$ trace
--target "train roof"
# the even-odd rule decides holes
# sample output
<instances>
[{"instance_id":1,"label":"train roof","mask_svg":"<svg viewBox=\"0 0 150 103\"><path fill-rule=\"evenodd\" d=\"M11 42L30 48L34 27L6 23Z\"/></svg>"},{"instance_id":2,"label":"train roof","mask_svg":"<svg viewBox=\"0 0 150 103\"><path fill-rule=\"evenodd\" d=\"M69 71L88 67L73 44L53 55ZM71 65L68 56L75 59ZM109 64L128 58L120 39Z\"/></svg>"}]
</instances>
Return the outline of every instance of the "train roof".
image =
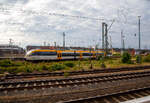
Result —
<instances>
[{"instance_id":1,"label":"train roof","mask_svg":"<svg viewBox=\"0 0 150 103\"><path fill-rule=\"evenodd\" d=\"M30 52L28 53L35 52L58 52L56 51L60 52L58 51L65 52L75 52L76 51L78 53L85 53L83 52L88 53L93 52L102 53L104 51L89 51L85 50L87 51L79 50L56 50L42 49L33 49L27 52Z\"/></svg>"}]
</instances>

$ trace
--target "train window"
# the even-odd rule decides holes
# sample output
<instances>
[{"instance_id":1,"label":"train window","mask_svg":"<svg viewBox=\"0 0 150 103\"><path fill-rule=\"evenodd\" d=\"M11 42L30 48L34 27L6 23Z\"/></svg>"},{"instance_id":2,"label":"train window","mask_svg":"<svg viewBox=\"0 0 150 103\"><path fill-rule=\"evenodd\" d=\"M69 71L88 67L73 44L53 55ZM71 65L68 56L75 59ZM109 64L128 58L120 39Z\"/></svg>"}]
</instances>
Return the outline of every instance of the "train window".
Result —
<instances>
[{"instance_id":1,"label":"train window","mask_svg":"<svg viewBox=\"0 0 150 103\"><path fill-rule=\"evenodd\" d=\"M104 55L104 53L96 53L96 55Z\"/></svg>"},{"instance_id":2,"label":"train window","mask_svg":"<svg viewBox=\"0 0 150 103\"><path fill-rule=\"evenodd\" d=\"M57 55L57 53L55 52L41 52L41 55L46 56L53 55Z\"/></svg>"},{"instance_id":3,"label":"train window","mask_svg":"<svg viewBox=\"0 0 150 103\"><path fill-rule=\"evenodd\" d=\"M62 53L62 56L75 56L75 53Z\"/></svg>"},{"instance_id":4,"label":"train window","mask_svg":"<svg viewBox=\"0 0 150 103\"><path fill-rule=\"evenodd\" d=\"M83 56L92 56L92 53L83 53Z\"/></svg>"},{"instance_id":5,"label":"train window","mask_svg":"<svg viewBox=\"0 0 150 103\"><path fill-rule=\"evenodd\" d=\"M76 53L75 56L80 56L80 53Z\"/></svg>"},{"instance_id":6,"label":"train window","mask_svg":"<svg viewBox=\"0 0 150 103\"><path fill-rule=\"evenodd\" d=\"M38 52L34 52L30 55L35 56L40 55L40 53Z\"/></svg>"},{"instance_id":7,"label":"train window","mask_svg":"<svg viewBox=\"0 0 150 103\"><path fill-rule=\"evenodd\" d=\"M32 53L32 56L46 56L57 55L57 52L36 52Z\"/></svg>"}]
</instances>

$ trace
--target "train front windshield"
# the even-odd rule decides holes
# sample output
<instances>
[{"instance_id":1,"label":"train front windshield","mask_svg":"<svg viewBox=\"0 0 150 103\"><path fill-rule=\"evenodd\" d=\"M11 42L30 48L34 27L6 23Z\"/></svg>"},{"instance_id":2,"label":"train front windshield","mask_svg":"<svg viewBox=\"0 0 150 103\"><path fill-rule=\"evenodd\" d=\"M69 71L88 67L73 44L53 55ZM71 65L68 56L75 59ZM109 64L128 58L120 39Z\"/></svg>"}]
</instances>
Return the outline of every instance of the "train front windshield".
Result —
<instances>
[{"instance_id":1,"label":"train front windshield","mask_svg":"<svg viewBox=\"0 0 150 103\"><path fill-rule=\"evenodd\" d=\"M32 51L28 51L26 54L26 56L30 56L32 53Z\"/></svg>"}]
</instances>

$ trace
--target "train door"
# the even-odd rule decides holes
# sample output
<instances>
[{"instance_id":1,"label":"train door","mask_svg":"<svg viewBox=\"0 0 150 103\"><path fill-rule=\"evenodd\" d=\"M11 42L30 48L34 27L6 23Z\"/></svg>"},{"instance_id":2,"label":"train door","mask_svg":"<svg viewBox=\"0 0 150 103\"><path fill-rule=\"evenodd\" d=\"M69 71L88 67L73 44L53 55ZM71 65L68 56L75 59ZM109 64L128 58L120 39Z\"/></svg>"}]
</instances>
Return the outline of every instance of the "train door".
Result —
<instances>
[{"instance_id":1,"label":"train door","mask_svg":"<svg viewBox=\"0 0 150 103\"><path fill-rule=\"evenodd\" d=\"M84 58L83 57L83 53L81 51L80 53L80 59Z\"/></svg>"},{"instance_id":2,"label":"train door","mask_svg":"<svg viewBox=\"0 0 150 103\"><path fill-rule=\"evenodd\" d=\"M62 52L61 51L57 51L57 59L60 60L62 59Z\"/></svg>"},{"instance_id":3,"label":"train door","mask_svg":"<svg viewBox=\"0 0 150 103\"><path fill-rule=\"evenodd\" d=\"M96 58L96 54L94 50L92 53L93 54L93 58Z\"/></svg>"}]
</instances>

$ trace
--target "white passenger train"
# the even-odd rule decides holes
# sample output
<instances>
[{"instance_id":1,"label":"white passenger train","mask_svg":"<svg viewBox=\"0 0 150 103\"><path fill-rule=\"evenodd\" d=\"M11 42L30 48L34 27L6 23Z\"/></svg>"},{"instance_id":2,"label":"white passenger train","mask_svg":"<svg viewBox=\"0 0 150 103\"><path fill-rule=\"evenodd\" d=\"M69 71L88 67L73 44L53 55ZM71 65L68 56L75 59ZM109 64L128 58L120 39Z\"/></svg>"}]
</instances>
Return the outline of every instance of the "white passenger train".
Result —
<instances>
[{"instance_id":1,"label":"white passenger train","mask_svg":"<svg viewBox=\"0 0 150 103\"><path fill-rule=\"evenodd\" d=\"M77 59L88 58L92 57L90 58L97 58L95 57L99 55L103 55L105 54L101 52L103 51L87 51L71 50L47 50L39 49L37 50L32 50L27 52L25 58L27 60L55 60L70 59Z\"/></svg>"}]
</instances>

